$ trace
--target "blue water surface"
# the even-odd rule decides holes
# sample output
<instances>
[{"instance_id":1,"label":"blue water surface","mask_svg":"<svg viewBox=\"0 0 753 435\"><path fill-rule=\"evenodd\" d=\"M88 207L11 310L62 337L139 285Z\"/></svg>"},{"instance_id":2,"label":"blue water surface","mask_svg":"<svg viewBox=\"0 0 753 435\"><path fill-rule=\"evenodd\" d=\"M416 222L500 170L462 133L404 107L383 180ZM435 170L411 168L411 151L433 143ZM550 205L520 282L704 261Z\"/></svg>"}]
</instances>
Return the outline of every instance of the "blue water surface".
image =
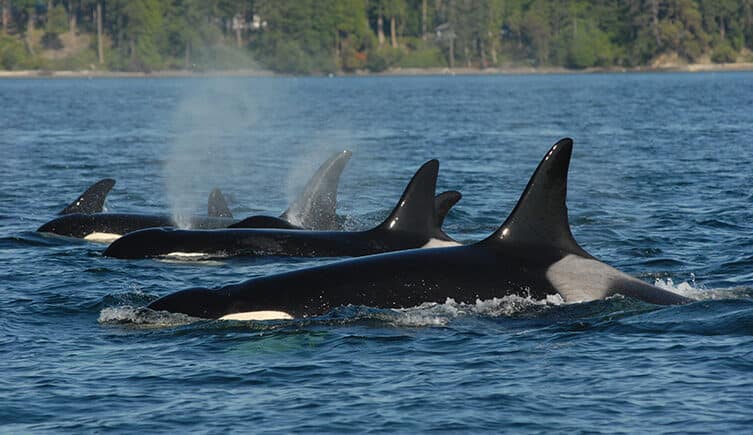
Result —
<instances>
[{"instance_id":1,"label":"blue water surface","mask_svg":"<svg viewBox=\"0 0 753 435\"><path fill-rule=\"evenodd\" d=\"M17 79L0 82L0 432L180 432L427 432L744 432L753 425L753 73L681 73L444 77L296 78ZM394 311L357 306L342 307L320 318L278 322L193 321L141 308L158 297L186 287L224 285L263 275L331 262L337 259L214 259L207 261L116 260L100 256L106 245L40 235L34 232L96 179L113 176L118 182L107 200L110 212L203 213L212 187L222 188L235 215L280 214L318 164L338 149L355 152L342 177L338 207L350 229L369 228L386 216L415 170L430 157L441 161L439 189L459 189L465 196L446 219L446 231L463 242L479 241L501 225L548 147L565 135L575 139L567 202L574 236L588 252L623 271L698 300L686 306L659 307L624 297L573 305L511 297L464 305L451 301Z\"/></svg>"}]
</instances>

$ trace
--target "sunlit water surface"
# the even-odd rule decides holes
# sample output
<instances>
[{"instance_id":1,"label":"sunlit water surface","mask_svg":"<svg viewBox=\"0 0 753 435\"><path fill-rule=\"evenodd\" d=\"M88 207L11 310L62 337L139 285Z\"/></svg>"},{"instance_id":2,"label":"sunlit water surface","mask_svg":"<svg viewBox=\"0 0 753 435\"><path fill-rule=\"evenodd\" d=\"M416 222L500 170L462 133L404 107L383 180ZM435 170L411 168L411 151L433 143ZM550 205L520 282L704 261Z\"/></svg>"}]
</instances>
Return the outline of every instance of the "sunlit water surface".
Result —
<instances>
[{"instance_id":1,"label":"sunlit water surface","mask_svg":"<svg viewBox=\"0 0 753 435\"><path fill-rule=\"evenodd\" d=\"M751 430L753 417L753 73L452 77L0 80L0 408L0 431L129 431L357 432L474 431L738 432ZM341 181L339 209L350 229L367 228L379 222L393 206L414 170L429 157L441 159L439 189L459 189L465 196L446 220L446 231L464 243L479 240L501 225L548 146L566 135L576 140L570 174L568 203L573 234L585 249L616 268L699 300L681 307L659 307L626 298L571 305L513 297L464 305L451 301L394 311L357 306L343 307L321 318L279 322L198 322L141 309L154 298L191 286L219 286L257 276L327 263L335 259L213 259L209 261L121 261L101 257L104 245L38 235L34 231L96 179L110 176L119 180L108 200L109 211L203 213L210 189L221 187L237 217L257 213L279 214L315 167L338 148L355 151Z\"/></svg>"}]
</instances>

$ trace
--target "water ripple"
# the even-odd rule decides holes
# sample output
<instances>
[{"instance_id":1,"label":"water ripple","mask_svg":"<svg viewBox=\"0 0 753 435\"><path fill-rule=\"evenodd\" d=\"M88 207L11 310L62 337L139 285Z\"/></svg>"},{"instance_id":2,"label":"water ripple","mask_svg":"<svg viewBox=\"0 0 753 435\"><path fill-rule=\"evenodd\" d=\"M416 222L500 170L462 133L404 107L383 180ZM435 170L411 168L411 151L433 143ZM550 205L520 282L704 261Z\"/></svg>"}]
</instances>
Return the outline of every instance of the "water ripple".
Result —
<instances>
[{"instance_id":1,"label":"water ripple","mask_svg":"<svg viewBox=\"0 0 753 435\"><path fill-rule=\"evenodd\" d=\"M0 351L3 355L0 406L0 431L5 432L365 432L553 432L746 433L750 428L753 357L752 155L749 129L753 123L751 73L619 74L471 77L438 77L31 80L0 81L3 105L0 170ZM461 305L451 300L396 311L349 305L317 318L270 322L211 321L155 312L142 307L167 292L193 286L212 287L263 275L329 263L334 259L225 259L199 262L117 261L100 256L104 246L34 233L94 180L111 176L119 181L106 201L109 211L164 213L176 202L176 185L191 210L203 214L209 190L221 187L237 216L262 213L278 215L288 206L298 170L341 148L355 151L342 177L337 206L348 229L361 230L378 224L395 203L412 172L429 157L441 159L439 190L460 189L465 197L446 218L446 232L464 242L481 240L502 225L544 151L563 135L576 140L569 177L568 204L573 233L584 249L618 269L696 300L681 307L659 307L621 296L577 305L510 297Z\"/></svg>"}]
</instances>

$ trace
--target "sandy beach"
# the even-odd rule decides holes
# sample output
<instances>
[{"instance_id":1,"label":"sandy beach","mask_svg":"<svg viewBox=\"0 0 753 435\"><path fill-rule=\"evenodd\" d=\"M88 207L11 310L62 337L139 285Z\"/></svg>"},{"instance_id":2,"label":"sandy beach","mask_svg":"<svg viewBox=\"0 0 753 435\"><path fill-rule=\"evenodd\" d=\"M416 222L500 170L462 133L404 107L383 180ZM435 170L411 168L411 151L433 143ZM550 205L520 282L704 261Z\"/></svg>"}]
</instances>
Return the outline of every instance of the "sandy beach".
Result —
<instances>
[{"instance_id":1,"label":"sandy beach","mask_svg":"<svg viewBox=\"0 0 753 435\"><path fill-rule=\"evenodd\" d=\"M443 75L481 75L564 74L615 73L654 72L716 72L739 71L753 71L753 62L739 62L718 64L710 63L684 64L669 64L657 66L645 66L629 68L610 67L606 68L569 69L561 67L526 67L522 66L487 68L483 69L475 68L393 68L377 73L361 70L350 73L340 72L332 75L337 76L402 76ZM290 76L263 69L246 69L242 70L214 70L204 71L170 70L148 72L127 72L96 70L64 71L36 70L0 71L0 78L160 78L183 77L261 77ZM314 76L327 76L327 74L314 74Z\"/></svg>"}]
</instances>

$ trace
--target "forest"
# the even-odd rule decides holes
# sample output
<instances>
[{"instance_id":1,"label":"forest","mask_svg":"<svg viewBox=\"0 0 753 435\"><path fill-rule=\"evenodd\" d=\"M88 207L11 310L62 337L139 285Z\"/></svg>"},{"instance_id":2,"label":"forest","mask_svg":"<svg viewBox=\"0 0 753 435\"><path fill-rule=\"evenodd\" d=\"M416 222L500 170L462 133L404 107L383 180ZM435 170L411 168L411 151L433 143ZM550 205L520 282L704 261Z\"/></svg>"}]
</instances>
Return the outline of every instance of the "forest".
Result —
<instances>
[{"instance_id":1,"label":"forest","mask_svg":"<svg viewBox=\"0 0 753 435\"><path fill-rule=\"evenodd\" d=\"M283 0L0 0L0 70L80 70L135 71L188 70L192 71L262 69L291 74L318 74L364 71L378 72L391 68L482 68L519 66L572 68L653 66L664 62L687 63L727 63L753 60L753 0Z\"/></svg>"}]
</instances>

